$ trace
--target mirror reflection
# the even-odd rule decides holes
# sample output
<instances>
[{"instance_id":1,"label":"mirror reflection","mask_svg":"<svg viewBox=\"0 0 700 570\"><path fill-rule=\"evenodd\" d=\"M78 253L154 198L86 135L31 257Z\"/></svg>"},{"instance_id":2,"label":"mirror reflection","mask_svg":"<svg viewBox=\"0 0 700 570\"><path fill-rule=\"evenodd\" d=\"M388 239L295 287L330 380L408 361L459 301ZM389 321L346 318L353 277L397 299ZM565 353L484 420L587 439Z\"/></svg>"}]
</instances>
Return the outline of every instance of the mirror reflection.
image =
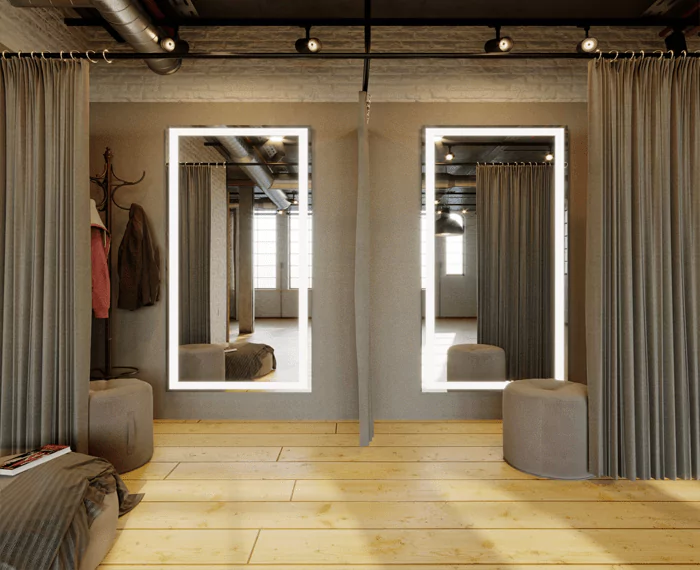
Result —
<instances>
[{"instance_id":1,"label":"mirror reflection","mask_svg":"<svg viewBox=\"0 0 700 570\"><path fill-rule=\"evenodd\" d=\"M447 389L502 389L507 381L529 378L555 378L555 251L555 136L510 135L482 136L446 134L427 141L434 146L432 167L422 171L434 181L433 185L424 184L422 192L422 254L424 385L441 383Z\"/></svg>"},{"instance_id":2,"label":"mirror reflection","mask_svg":"<svg viewBox=\"0 0 700 570\"><path fill-rule=\"evenodd\" d=\"M220 387L238 389L309 388L310 318L300 324L299 314L310 315L312 256L311 193L300 187L300 155L308 156L307 148L300 154L300 137L283 134L244 134L233 132L208 136L180 136L178 167L179 288L178 311L178 384L189 389ZM302 164L301 177L309 177L310 165Z\"/></svg>"}]
</instances>

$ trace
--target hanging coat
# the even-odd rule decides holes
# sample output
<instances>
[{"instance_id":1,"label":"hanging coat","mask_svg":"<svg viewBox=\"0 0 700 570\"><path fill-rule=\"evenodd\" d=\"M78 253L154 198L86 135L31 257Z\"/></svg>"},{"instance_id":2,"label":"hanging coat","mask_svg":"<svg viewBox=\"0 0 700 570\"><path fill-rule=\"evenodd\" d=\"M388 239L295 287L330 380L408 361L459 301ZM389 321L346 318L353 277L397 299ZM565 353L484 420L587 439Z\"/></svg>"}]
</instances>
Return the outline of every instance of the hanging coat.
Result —
<instances>
[{"instance_id":1,"label":"hanging coat","mask_svg":"<svg viewBox=\"0 0 700 570\"><path fill-rule=\"evenodd\" d=\"M159 268L159 252L153 241L151 233L145 213L142 207L137 204L132 204L129 214L129 221L119 248L118 259L119 288L118 307L122 309L135 310L141 307L155 304L159 298L160 283Z\"/></svg>"},{"instance_id":2,"label":"hanging coat","mask_svg":"<svg viewBox=\"0 0 700 570\"><path fill-rule=\"evenodd\" d=\"M109 318L109 312L111 296L110 277L107 259L110 247L110 234L101 219L96 207L95 201L90 199L91 217L91 262L92 284L92 305L95 317L101 319Z\"/></svg>"}]
</instances>

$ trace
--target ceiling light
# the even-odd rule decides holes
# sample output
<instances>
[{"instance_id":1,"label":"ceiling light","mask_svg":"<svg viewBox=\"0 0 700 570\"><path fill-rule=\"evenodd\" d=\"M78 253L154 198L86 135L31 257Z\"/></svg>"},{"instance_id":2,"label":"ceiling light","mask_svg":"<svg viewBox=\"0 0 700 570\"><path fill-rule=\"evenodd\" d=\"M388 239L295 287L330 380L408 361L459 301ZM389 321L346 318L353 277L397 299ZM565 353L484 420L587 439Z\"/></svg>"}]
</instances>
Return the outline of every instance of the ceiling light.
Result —
<instances>
[{"instance_id":1,"label":"ceiling light","mask_svg":"<svg viewBox=\"0 0 700 570\"><path fill-rule=\"evenodd\" d=\"M176 43L174 39L168 37L162 38L159 43L162 48L163 49L167 52L172 52L174 51L176 47Z\"/></svg>"},{"instance_id":2,"label":"ceiling light","mask_svg":"<svg viewBox=\"0 0 700 570\"><path fill-rule=\"evenodd\" d=\"M464 234L464 229L463 222L460 216L451 214L449 208L444 208L440 211L435 223L435 235L438 237L459 236Z\"/></svg>"},{"instance_id":3,"label":"ceiling light","mask_svg":"<svg viewBox=\"0 0 700 570\"><path fill-rule=\"evenodd\" d=\"M502 38L500 35L501 26L496 26L496 38L489 40L485 43L484 49L486 53L503 53L511 51L514 45L513 39L507 36Z\"/></svg>"},{"instance_id":4,"label":"ceiling light","mask_svg":"<svg viewBox=\"0 0 700 570\"><path fill-rule=\"evenodd\" d=\"M551 152L545 155L545 160L549 162L553 161L554 160L554 156Z\"/></svg>"},{"instance_id":5,"label":"ceiling light","mask_svg":"<svg viewBox=\"0 0 700 570\"><path fill-rule=\"evenodd\" d=\"M435 205L439 205L440 203L440 201L436 199L434 202Z\"/></svg>"},{"instance_id":6,"label":"ceiling light","mask_svg":"<svg viewBox=\"0 0 700 570\"><path fill-rule=\"evenodd\" d=\"M320 52L322 48L322 44L319 39L314 37L310 37L310 27L305 27L306 33L304 38L298 39L295 43L295 48L297 52L304 54L312 53L316 53Z\"/></svg>"},{"instance_id":7,"label":"ceiling light","mask_svg":"<svg viewBox=\"0 0 700 570\"><path fill-rule=\"evenodd\" d=\"M673 51L676 54L681 54L681 52L686 51L687 53L687 44L686 37L682 29L676 29L664 39L667 50Z\"/></svg>"},{"instance_id":8,"label":"ceiling light","mask_svg":"<svg viewBox=\"0 0 700 570\"><path fill-rule=\"evenodd\" d=\"M285 211L286 210L280 209L278 209L277 212L278 215L284 215Z\"/></svg>"},{"instance_id":9,"label":"ceiling light","mask_svg":"<svg viewBox=\"0 0 700 570\"><path fill-rule=\"evenodd\" d=\"M451 146L448 145L448 151L446 155L445 156L445 160L450 161L454 160L455 157L451 150Z\"/></svg>"},{"instance_id":10,"label":"ceiling light","mask_svg":"<svg viewBox=\"0 0 700 570\"><path fill-rule=\"evenodd\" d=\"M594 37L589 37L589 27L585 27L585 37L582 41L577 44L577 51L580 53L593 53L597 51L598 45L598 40Z\"/></svg>"},{"instance_id":11,"label":"ceiling light","mask_svg":"<svg viewBox=\"0 0 700 570\"><path fill-rule=\"evenodd\" d=\"M272 136L268 138L269 142L282 142L284 141L284 137L282 136Z\"/></svg>"},{"instance_id":12,"label":"ceiling light","mask_svg":"<svg viewBox=\"0 0 700 570\"><path fill-rule=\"evenodd\" d=\"M462 208L462 214L466 214L468 213L468 209L464 208L463 210Z\"/></svg>"}]
</instances>

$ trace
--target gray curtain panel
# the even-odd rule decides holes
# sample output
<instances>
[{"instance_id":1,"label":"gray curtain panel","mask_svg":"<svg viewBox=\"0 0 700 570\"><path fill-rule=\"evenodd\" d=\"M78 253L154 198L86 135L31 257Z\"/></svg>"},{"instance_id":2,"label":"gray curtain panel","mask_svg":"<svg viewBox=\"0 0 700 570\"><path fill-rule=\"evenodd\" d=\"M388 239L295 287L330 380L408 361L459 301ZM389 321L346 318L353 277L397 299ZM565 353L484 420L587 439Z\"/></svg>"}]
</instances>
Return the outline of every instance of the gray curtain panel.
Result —
<instances>
[{"instance_id":1,"label":"gray curtain panel","mask_svg":"<svg viewBox=\"0 0 700 570\"><path fill-rule=\"evenodd\" d=\"M91 312L91 281L88 131L88 63L51 61L38 59L0 60L0 454L19 452L45 444L70 444L75 451L87 452L87 435Z\"/></svg>"},{"instance_id":2,"label":"gray curtain panel","mask_svg":"<svg viewBox=\"0 0 700 570\"><path fill-rule=\"evenodd\" d=\"M368 446L374 435L374 421L372 411L372 388L370 368L370 350L371 345L370 334L370 261L371 243L370 232L370 158L369 131L367 119L367 92L361 91L359 95L358 108L358 180L356 226L355 273L354 290L356 355L357 361L360 431L360 445Z\"/></svg>"},{"instance_id":3,"label":"gray curtain panel","mask_svg":"<svg viewBox=\"0 0 700 570\"><path fill-rule=\"evenodd\" d=\"M179 186L180 207L179 272L179 310L180 344L211 343L210 311L210 261L211 239L211 167L185 165L180 167Z\"/></svg>"},{"instance_id":4,"label":"gray curtain panel","mask_svg":"<svg viewBox=\"0 0 700 570\"><path fill-rule=\"evenodd\" d=\"M672 60L646 57L632 61L592 62L589 67L589 172L586 313L591 472L597 475L635 479L696 478L700 475L700 60L678 57Z\"/></svg>"},{"instance_id":5,"label":"gray curtain panel","mask_svg":"<svg viewBox=\"0 0 700 570\"><path fill-rule=\"evenodd\" d=\"M477 343L498 346L504 349L506 355L507 377L514 380L529 378L550 378L553 373L552 205L553 169L550 165L478 165L477 172L478 296L477 319Z\"/></svg>"}]
</instances>

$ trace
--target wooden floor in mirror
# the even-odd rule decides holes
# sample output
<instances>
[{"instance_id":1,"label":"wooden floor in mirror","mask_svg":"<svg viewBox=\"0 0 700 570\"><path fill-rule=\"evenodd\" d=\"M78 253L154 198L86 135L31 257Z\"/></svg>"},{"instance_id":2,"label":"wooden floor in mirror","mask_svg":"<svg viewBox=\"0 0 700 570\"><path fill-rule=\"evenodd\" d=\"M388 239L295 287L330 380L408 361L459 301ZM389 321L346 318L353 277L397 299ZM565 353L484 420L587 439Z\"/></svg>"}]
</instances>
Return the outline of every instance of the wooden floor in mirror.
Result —
<instances>
[{"instance_id":1,"label":"wooden floor in mirror","mask_svg":"<svg viewBox=\"0 0 700 570\"><path fill-rule=\"evenodd\" d=\"M145 492L145 499L135 510L120 519L117 539L100 570L222 570L303 568L307 570L365 570L385 568L396 570L519 570L539 568L581 570L690 570L700 564L700 481L547 481L516 471L502 460L502 424L498 421L409 422L378 422L372 446L359 448L357 422L156 421L155 453L150 464L123 476L131 492Z\"/></svg>"}]
</instances>

